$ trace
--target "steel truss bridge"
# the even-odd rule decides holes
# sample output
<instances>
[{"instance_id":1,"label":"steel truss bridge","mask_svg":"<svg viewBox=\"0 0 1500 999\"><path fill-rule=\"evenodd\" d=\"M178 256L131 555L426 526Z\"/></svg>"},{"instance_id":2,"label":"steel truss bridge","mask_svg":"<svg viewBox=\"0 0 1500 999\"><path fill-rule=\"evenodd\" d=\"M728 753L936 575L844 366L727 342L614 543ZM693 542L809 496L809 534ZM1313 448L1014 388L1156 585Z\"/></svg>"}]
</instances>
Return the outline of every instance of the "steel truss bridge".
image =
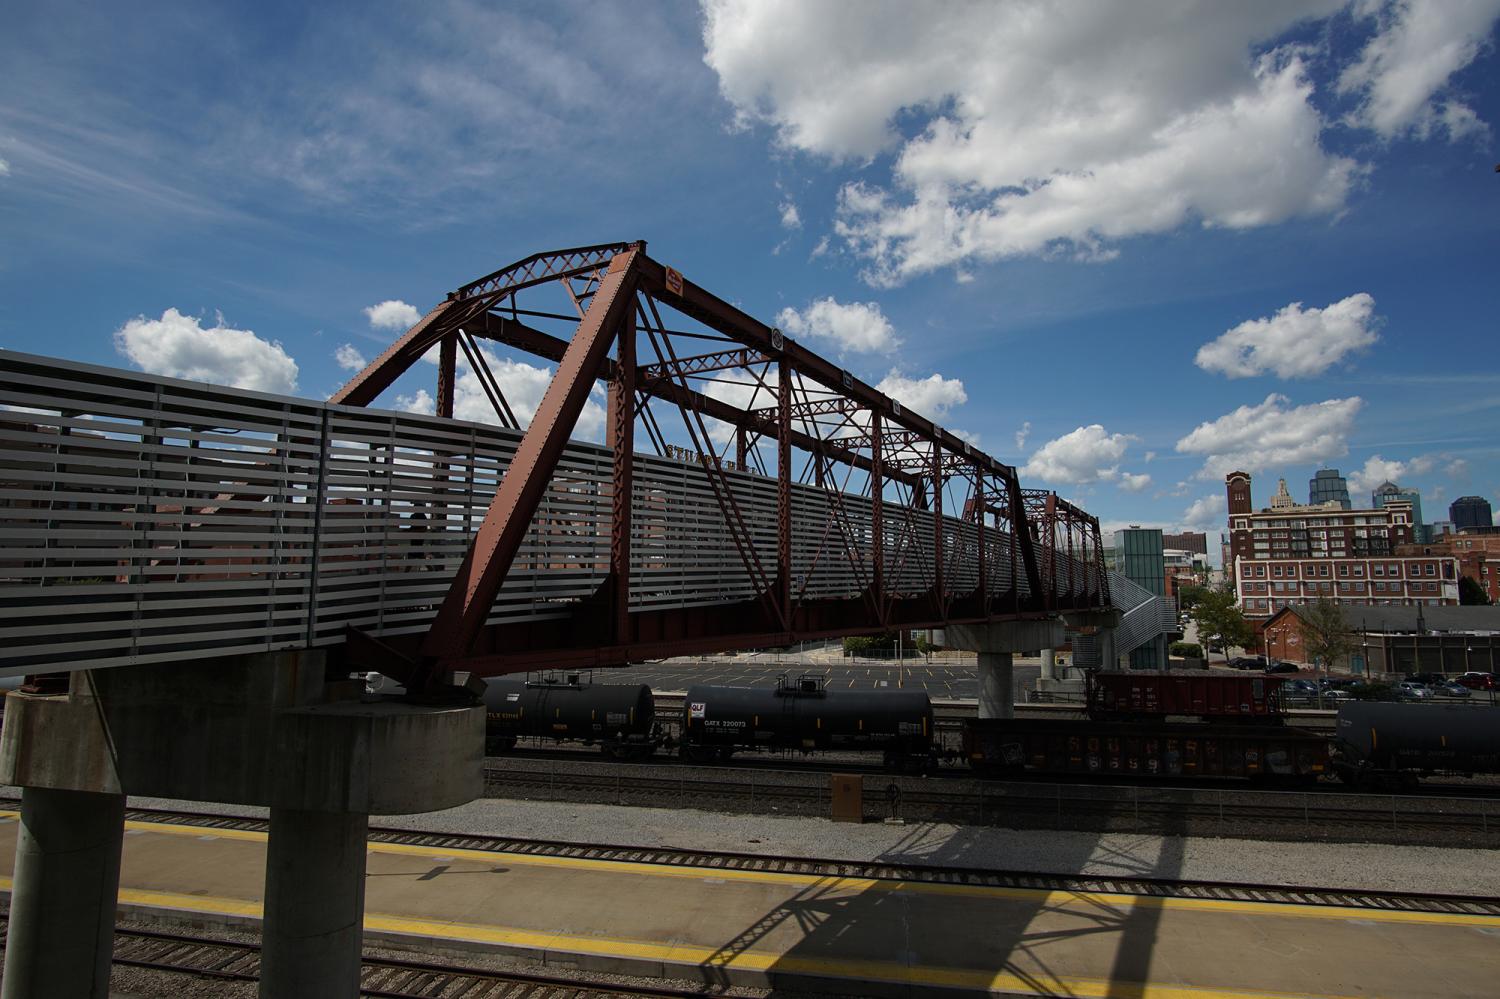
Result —
<instances>
[{"instance_id":1,"label":"steel truss bridge","mask_svg":"<svg viewBox=\"0 0 1500 999\"><path fill-rule=\"evenodd\" d=\"M550 666L607 665L678 654L793 644L801 639L1045 617L1112 606L1096 519L1048 491L1022 489L1015 470L649 257L639 241L536 254L455 290L327 402L288 398L0 351L0 532L0 672L7 675L337 645L348 663L381 670L424 690L460 668L483 676ZM486 342L542 358L557 368L533 413L505 393ZM435 416L370 408L408 370L430 371L423 358L436 360ZM603 445L573 439L580 418L603 400ZM494 415L483 423L453 419L456 398L483 399Z\"/></svg>"}]
</instances>

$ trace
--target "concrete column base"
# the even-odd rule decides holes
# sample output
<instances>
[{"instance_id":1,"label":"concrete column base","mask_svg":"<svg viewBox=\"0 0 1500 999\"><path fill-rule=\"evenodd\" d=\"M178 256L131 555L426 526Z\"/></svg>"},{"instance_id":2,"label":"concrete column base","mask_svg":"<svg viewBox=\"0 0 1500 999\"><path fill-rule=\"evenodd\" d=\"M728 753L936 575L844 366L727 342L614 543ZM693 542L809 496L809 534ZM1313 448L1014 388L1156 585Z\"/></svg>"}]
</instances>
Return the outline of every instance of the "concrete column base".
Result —
<instances>
[{"instance_id":1,"label":"concrete column base","mask_svg":"<svg viewBox=\"0 0 1500 999\"><path fill-rule=\"evenodd\" d=\"M978 717L982 719L1003 718L1015 718L1013 664L1012 652L982 652L977 653L978 665Z\"/></svg>"},{"instance_id":2,"label":"concrete column base","mask_svg":"<svg viewBox=\"0 0 1500 999\"><path fill-rule=\"evenodd\" d=\"M1041 651L1041 669L1040 678L1049 681L1057 679L1056 655L1054 648L1046 648Z\"/></svg>"},{"instance_id":3,"label":"concrete column base","mask_svg":"<svg viewBox=\"0 0 1500 999\"><path fill-rule=\"evenodd\" d=\"M0 999L30 999L46 997L105 999L109 992L116 904L119 882L125 801L124 795L29 787L23 789Z\"/></svg>"},{"instance_id":4,"label":"concrete column base","mask_svg":"<svg viewBox=\"0 0 1500 999\"><path fill-rule=\"evenodd\" d=\"M359 997L360 988L368 819L367 814L272 808L267 858L260 989L263 999L317 999L324 997Z\"/></svg>"}]
</instances>

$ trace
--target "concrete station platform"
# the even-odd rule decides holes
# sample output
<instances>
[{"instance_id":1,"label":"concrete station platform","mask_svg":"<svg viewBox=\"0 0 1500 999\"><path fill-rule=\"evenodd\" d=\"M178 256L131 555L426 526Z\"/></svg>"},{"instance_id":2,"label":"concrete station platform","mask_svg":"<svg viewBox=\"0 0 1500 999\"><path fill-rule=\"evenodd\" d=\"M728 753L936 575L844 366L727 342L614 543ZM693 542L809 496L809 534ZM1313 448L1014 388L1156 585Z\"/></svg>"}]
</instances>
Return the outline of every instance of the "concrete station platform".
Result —
<instances>
[{"instance_id":1,"label":"concrete station platform","mask_svg":"<svg viewBox=\"0 0 1500 999\"><path fill-rule=\"evenodd\" d=\"M1500 918L998 888L835 878L456 850L371 843L367 865L366 941L436 952L488 951L551 964L693 980L895 996L939 988L1008 993L1160 999L1305 995L1443 997L1491 995L1500 974ZM121 911L203 924L252 925L261 915L266 839L263 833L131 821L127 825L119 901ZM14 811L0 813L0 888L7 890L18 822Z\"/></svg>"}]
</instances>

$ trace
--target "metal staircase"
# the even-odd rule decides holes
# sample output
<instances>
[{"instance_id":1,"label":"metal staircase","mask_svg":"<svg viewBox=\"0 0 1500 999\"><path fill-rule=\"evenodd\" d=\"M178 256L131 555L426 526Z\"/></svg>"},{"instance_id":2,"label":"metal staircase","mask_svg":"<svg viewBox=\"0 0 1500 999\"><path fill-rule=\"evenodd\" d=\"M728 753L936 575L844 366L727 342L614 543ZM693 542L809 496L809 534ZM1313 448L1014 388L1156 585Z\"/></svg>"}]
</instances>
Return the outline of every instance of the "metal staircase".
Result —
<instances>
[{"instance_id":1,"label":"metal staircase","mask_svg":"<svg viewBox=\"0 0 1500 999\"><path fill-rule=\"evenodd\" d=\"M1124 612L1118 627L1105 634L1075 635L1073 639L1074 665L1084 668L1112 667L1117 660L1161 635L1175 632L1177 627L1175 599L1154 594L1115 571L1109 571L1110 592L1113 604ZM1112 647L1107 653L1102 645Z\"/></svg>"}]
</instances>

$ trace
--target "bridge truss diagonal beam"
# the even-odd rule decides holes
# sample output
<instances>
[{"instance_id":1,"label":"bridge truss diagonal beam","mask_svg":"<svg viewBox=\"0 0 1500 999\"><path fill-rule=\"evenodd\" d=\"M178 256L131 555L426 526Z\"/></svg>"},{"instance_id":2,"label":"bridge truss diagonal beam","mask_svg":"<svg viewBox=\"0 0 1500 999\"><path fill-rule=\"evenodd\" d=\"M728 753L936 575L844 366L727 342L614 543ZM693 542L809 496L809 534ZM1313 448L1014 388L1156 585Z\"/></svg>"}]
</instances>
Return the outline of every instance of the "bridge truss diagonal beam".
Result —
<instances>
[{"instance_id":1,"label":"bridge truss diagonal beam","mask_svg":"<svg viewBox=\"0 0 1500 999\"><path fill-rule=\"evenodd\" d=\"M524 437L526 495L508 471L419 653L425 660L501 669L531 658L500 650L502 633L483 627L485 608L520 548L550 474L547 463L596 381L606 386L608 444L634 448L637 426L659 455L689 463L715 514L717 549L707 561L744 580L743 598L721 606L770 642L796 634L866 631L908 624L1048 613L1109 603L1097 521L1053 494L1023 491L1014 470L648 256L639 241L535 254L457 290L334 399L365 404L432 346L459 332L560 363L546 399L564 391L576 405L564 413L546 402ZM634 462L616 457L605 493L612 497L607 581L571 615L576 642L596 642L591 662L622 661L647 649L685 648L727 628L710 607L664 614L642 609L643 592L672 547L653 534L634 544L644 522ZM635 299L633 326L623 335L614 329L632 309L616 309L601 326L601 303L613 310L621 295ZM567 299L549 308L531 300L547 284L563 289ZM746 492L745 474L765 480L774 504ZM504 396L493 377L480 380L498 411ZM632 274L628 290L612 279L628 255ZM826 579L837 574L843 581L832 599ZM584 622L591 615L610 618L608 626ZM471 369L484 360L464 350ZM529 632L528 640L555 641Z\"/></svg>"}]
</instances>

